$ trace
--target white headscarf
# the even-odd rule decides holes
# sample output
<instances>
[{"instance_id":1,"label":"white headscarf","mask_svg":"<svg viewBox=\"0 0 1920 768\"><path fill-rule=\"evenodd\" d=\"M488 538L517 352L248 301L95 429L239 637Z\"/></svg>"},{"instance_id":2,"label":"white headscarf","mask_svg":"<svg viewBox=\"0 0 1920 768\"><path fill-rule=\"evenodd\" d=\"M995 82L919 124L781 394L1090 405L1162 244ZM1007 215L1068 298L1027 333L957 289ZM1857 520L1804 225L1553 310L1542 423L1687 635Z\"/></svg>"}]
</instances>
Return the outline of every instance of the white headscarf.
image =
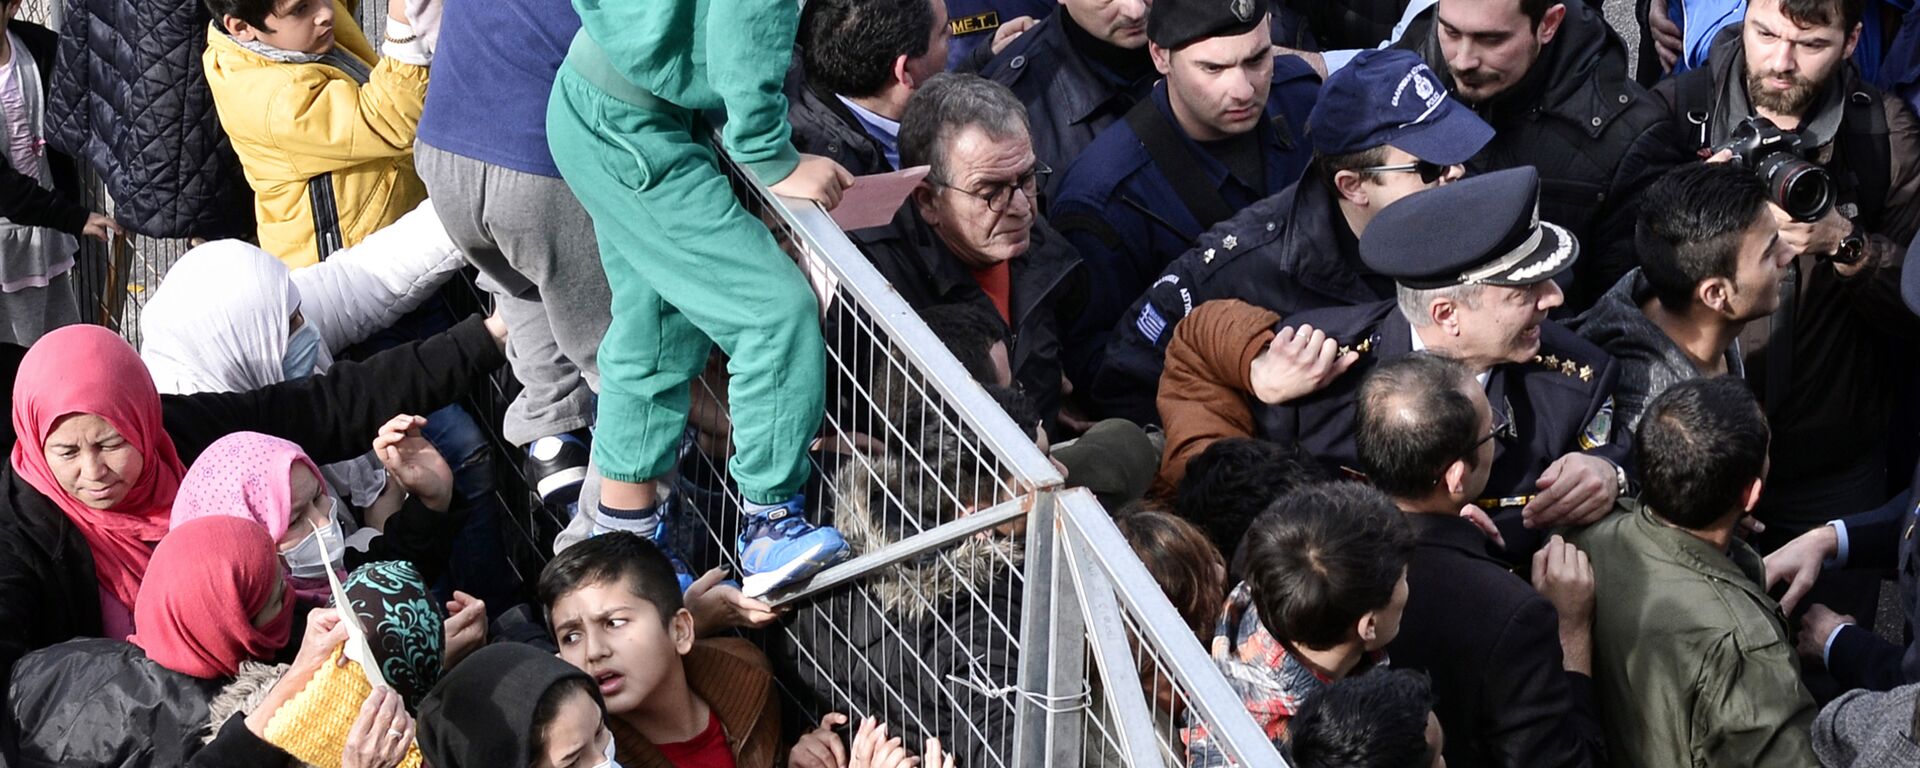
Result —
<instances>
[{"instance_id":1,"label":"white headscarf","mask_svg":"<svg viewBox=\"0 0 1920 768\"><path fill-rule=\"evenodd\" d=\"M219 240L193 248L174 265L142 310L142 357L162 394L250 391L284 382L283 362L288 350L292 314L301 307L301 295L284 263L257 247L239 240ZM321 468L332 487L348 490L354 505L365 508L378 496L386 481L385 468L370 454ZM331 354L322 346L318 371L323 372L331 366Z\"/></svg>"}]
</instances>

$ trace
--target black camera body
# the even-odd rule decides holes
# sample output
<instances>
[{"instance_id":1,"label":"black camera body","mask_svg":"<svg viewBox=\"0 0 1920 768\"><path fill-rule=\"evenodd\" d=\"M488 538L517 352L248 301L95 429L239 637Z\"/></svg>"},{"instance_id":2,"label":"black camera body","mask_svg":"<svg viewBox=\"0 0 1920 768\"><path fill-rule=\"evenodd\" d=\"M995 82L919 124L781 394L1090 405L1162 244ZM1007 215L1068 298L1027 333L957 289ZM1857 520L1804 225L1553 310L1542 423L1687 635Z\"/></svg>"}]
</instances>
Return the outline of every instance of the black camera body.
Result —
<instances>
[{"instance_id":1,"label":"black camera body","mask_svg":"<svg viewBox=\"0 0 1920 768\"><path fill-rule=\"evenodd\" d=\"M1796 221L1811 222L1825 217L1834 207L1836 194L1831 176L1820 166L1810 161L1814 148L1806 146L1798 135L1782 131L1765 117L1753 116L1736 126L1727 142L1710 150L1709 156L1724 150L1732 150L1732 162L1752 170L1766 185L1770 199Z\"/></svg>"}]
</instances>

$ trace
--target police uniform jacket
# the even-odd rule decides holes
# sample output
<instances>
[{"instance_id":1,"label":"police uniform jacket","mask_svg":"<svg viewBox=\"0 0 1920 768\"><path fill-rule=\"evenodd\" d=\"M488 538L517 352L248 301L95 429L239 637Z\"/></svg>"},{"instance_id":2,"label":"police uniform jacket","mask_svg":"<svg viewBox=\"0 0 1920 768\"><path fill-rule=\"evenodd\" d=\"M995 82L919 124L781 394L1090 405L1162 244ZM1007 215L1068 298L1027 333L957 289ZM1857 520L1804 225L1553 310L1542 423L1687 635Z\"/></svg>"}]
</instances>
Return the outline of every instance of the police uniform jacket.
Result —
<instances>
[{"instance_id":1,"label":"police uniform jacket","mask_svg":"<svg viewBox=\"0 0 1920 768\"><path fill-rule=\"evenodd\" d=\"M1583 245L1580 261L1561 283L1567 294L1566 304L1555 316L1574 316L1595 302L1637 263L1632 250L1637 193L1670 167L1691 158L1675 155L1662 124L1666 110L1642 102L1645 91L1627 77L1626 47L1599 12L1583 3L1566 3L1566 16L1554 40L1545 46L1528 74L1509 90L1473 107L1496 131L1495 137L1467 165L1470 175L1531 164L1541 176L1540 216L1571 231ZM1411 24L1396 47L1416 51L1452 90L1453 81L1438 41L1433 11L1427 11Z\"/></svg>"},{"instance_id":2,"label":"police uniform jacket","mask_svg":"<svg viewBox=\"0 0 1920 768\"><path fill-rule=\"evenodd\" d=\"M1249 207L1203 234L1195 246L1177 258L1124 314L1112 330L1101 367L1094 376L1091 395L1096 415L1148 424L1160 422L1154 401L1173 329L1196 306L1213 299L1234 298L1287 316L1308 309L1369 303L1395 297L1392 280L1374 275L1359 259L1357 243L1324 178L1310 169L1300 182Z\"/></svg>"},{"instance_id":3,"label":"police uniform jacket","mask_svg":"<svg viewBox=\"0 0 1920 768\"><path fill-rule=\"evenodd\" d=\"M1056 10L1007 46L981 69L981 75L1008 87L1026 107L1034 152L1039 161L1055 169L1040 192L1043 200L1052 201L1067 168L1099 134L1122 117L1153 88L1154 76L1130 83L1081 56L1071 45L1065 25L1072 23L1063 6L1056 6Z\"/></svg>"},{"instance_id":4,"label":"police uniform jacket","mask_svg":"<svg viewBox=\"0 0 1920 768\"><path fill-rule=\"evenodd\" d=\"M1164 79L1154 87L1149 106L1177 138L1178 168L1169 170L1156 161L1129 120L1121 120L1096 139L1070 167L1048 212L1049 218L1078 250L1092 277L1087 309L1079 320L1097 351L1120 316L1175 257L1186 251L1202 232L1238 211L1289 186L1301 176L1312 154L1302 132L1318 92L1318 77L1298 57L1284 56L1276 58L1265 120L1255 126L1264 152L1264 184L1256 189L1232 175L1227 167L1181 131L1171 112ZM1168 172L1186 176L1214 193L1225 208L1212 216L1205 201L1184 199ZM1082 378L1097 366L1097 358L1079 366Z\"/></svg>"},{"instance_id":5,"label":"police uniform jacket","mask_svg":"<svg viewBox=\"0 0 1920 768\"><path fill-rule=\"evenodd\" d=\"M1398 636L1386 649L1394 667L1424 671L1433 682L1435 712L1446 735L1445 758L1451 768L1571 768L1604 765L1605 750L1590 676L1565 670L1556 610L1533 586L1514 574L1493 550L1491 540L1469 521L1452 515L1409 514L1416 541L1407 575L1410 594L1419 596L1407 603Z\"/></svg>"},{"instance_id":6,"label":"police uniform jacket","mask_svg":"<svg viewBox=\"0 0 1920 768\"><path fill-rule=\"evenodd\" d=\"M978 70L977 64L990 57L991 42L1002 24L1020 17L1042 18L1058 7L1055 0L947 0L948 24L951 35L947 65L949 70L964 72ZM1030 29L1023 37L1035 31Z\"/></svg>"},{"instance_id":7,"label":"police uniform jacket","mask_svg":"<svg viewBox=\"0 0 1920 768\"><path fill-rule=\"evenodd\" d=\"M1541 348L1533 362L1501 364L1489 371L1486 390L1495 421L1510 437L1496 441L1494 462L1481 506L1487 508L1506 541L1511 562L1527 562L1542 540L1539 532L1521 527L1520 510L1537 494L1537 480L1547 467L1566 453L1585 452L1605 459L1617 466L1626 466L1627 434L1613 429L1611 396L1619 375L1616 363L1603 352L1551 320L1541 324ZM1359 467L1354 440L1355 397L1363 379L1379 362L1412 353L1412 329L1393 300L1364 305L1318 309L1294 314L1275 327L1310 325L1361 356L1352 368L1321 391L1275 407L1254 401L1254 414L1260 436L1282 442L1295 442L1328 464L1355 470Z\"/></svg>"},{"instance_id":8,"label":"police uniform jacket","mask_svg":"<svg viewBox=\"0 0 1920 768\"><path fill-rule=\"evenodd\" d=\"M1015 380L1051 428L1060 406L1062 347L1068 322L1084 303L1086 274L1071 245L1041 219L1036 219L1027 252L1010 261L1009 326L1006 330L1010 368ZM975 303L999 318L992 302L969 271L921 218L910 201L887 226L853 232L851 237L900 294L916 311L940 304Z\"/></svg>"}]
</instances>

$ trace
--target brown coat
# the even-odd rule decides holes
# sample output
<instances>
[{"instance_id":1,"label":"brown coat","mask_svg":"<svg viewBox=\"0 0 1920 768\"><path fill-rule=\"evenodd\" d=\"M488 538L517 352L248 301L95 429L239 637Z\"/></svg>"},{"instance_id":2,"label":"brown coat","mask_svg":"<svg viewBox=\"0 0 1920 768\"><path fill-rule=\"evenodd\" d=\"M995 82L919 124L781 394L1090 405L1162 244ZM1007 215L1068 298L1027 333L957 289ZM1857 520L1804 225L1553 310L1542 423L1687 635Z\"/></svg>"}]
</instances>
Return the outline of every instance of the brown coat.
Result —
<instances>
[{"instance_id":1,"label":"brown coat","mask_svg":"<svg viewBox=\"0 0 1920 768\"><path fill-rule=\"evenodd\" d=\"M1170 499L1184 475L1187 463L1217 440L1256 435L1254 417L1248 398L1251 391L1250 364L1263 352L1275 334L1273 329L1280 315L1235 299L1204 302L1176 326L1169 344L1156 402L1167 438L1162 462L1149 495Z\"/></svg>"},{"instance_id":2,"label":"brown coat","mask_svg":"<svg viewBox=\"0 0 1920 768\"><path fill-rule=\"evenodd\" d=\"M780 721L770 665L760 649L739 637L698 640L683 661L689 687L713 708L720 721L738 768L772 768L779 750ZM608 723L617 745L617 760L629 768L673 768L663 755L635 729L614 717Z\"/></svg>"}]
</instances>

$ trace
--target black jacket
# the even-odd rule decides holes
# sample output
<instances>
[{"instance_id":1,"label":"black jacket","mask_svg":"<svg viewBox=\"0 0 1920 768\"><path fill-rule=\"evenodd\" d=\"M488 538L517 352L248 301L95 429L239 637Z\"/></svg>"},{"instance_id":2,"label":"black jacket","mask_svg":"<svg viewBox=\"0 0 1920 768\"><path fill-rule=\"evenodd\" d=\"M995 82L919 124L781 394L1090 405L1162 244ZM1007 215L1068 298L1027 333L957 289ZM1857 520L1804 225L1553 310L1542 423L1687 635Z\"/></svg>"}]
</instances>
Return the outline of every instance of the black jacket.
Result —
<instances>
[{"instance_id":1,"label":"black jacket","mask_svg":"<svg viewBox=\"0 0 1920 768\"><path fill-rule=\"evenodd\" d=\"M1398 637L1386 649L1395 667L1425 671L1433 682L1435 709L1446 737L1446 764L1463 768L1563 768L1604 765L1606 752L1590 676L1564 670L1554 605L1511 571L1491 550L1488 538L1469 522L1454 515L1408 514L1417 540L1407 574L1410 595Z\"/></svg>"},{"instance_id":2,"label":"black jacket","mask_svg":"<svg viewBox=\"0 0 1920 768\"><path fill-rule=\"evenodd\" d=\"M383 351L362 362L340 361L325 374L247 392L162 396L163 422L184 464L189 464L216 439L232 432L255 431L278 436L301 445L318 465L360 456L379 427L397 413L426 413L464 396L472 386L503 363L505 359L477 316L440 335ZM0 671L27 653L74 637L94 637L101 633L98 584L88 544L63 512L50 500L29 485L8 466L0 474L0 594Z\"/></svg>"},{"instance_id":3,"label":"black jacket","mask_svg":"<svg viewBox=\"0 0 1920 768\"><path fill-rule=\"evenodd\" d=\"M837 97L806 81L800 70L800 56L796 53L793 73L789 74L786 87L789 104L789 120L792 126L791 141L799 152L831 158L856 177L895 170L887 160L883 147L867 133L852 113Z\"/></svg>"},{"instance_id":4,"label":"black jacket","mask_svg":"<svg viewBox=\"0 0 1920 768\"><path fill-rule=\"evenodd\" d=\"M1373 302L1395 296L1392 281L1372 276L1358 258L1357 242L1320 174L1310 169L1300 182L1245 209L1200 236L1196 246L1177 258L1123 315L1110 336L1103 361L1093 380L1091 399L1096 416L1124 418L1143 425L1160 422L1155 400L1167 345L1177 324L1196 306L1215 299L1238 299L1286 316L1302 310Z\"/></svg>"},{"instance_id":5,"label":"black jacket","mask_svg":"<svg viewBox=\"0 0 1920 768\"><path fill-rule=\"evenodd\" d=\"M148 658L140 648L121 640L90 638L69 641L33 652L18 662L13 671L6 722L0 726L0 761L12 768L173 768L183 765L200 748L210 700L219 692L223 680L203 680L166 669Z\"/></svg>"},{"instance_id":6,"label":"black jacket","mask_svg":"<svg viewBox=\"0 0 1920 768\"><path fill-rule=\"evenodd\" d=\"M1512 424L1512 437L1496 442L1494 461L1482 499L1477 501L1493 518L1508 545L1508 562L1528 562L1544 537L1539 531L1522 527L1519 511L1538 493L1537 479L1552 463L1567 453L1585 452L1624 468L1629 454L1628 434L1614 427L1612 393L1619 377L1618 365L1603 352L1551 320L1540 325L1540 349L1533 362L1500 364L1489 371L1486 389L1496 423ZM1356 363L1328 386L1308 396L1278 405L1252 403L1260 437L1281 442L1297 442L1310 453L1333 467L1358 468L1354 439L1356 396L1361 383L1377 364L1412 353L1413 330L1392 300L1372 304L1311 310L1283 319L1274 329L1308 324L1361 356Z\"/></svg>"},{"instance_id":7,"label":"black jacket","mask_svg":"<svg viewBox=\"0 0 1920 768\"><path fill-rule=\"evenodd\" d=\"M1071 44L1066 26L1073 23L1063 6L1016 39L984 66L979 74L1008 87L1027 108L1033 149L1038 160L1054 169L1041 191L1042 199L1049 201L1068 167L1100 132L1120 119L1150 92L1159 75L1152 73L1131 83L1087 60Z\"/></svg>"},{"instance_id":8,"label":"black jacket","mask_svg":"<svg viewBox=\"0 0 1920 768\"><path fill-rule=\"evenodd\" d=\"M1627 76L1627 55L1624 44L1598 11L1582 3L1567 3L1564 22L1526 76L1508 90L1473 108L1497 130L1495 136L1468 165L1469 172L1480 173L1526 165L1535 166L1541 178L1540 217L1570 229L1583 247L1566 288L1566 304L1555 316L1572 317L1587 308L1637 263L1632 246L1638 192L1667 169L1689 158L1675 155L1662 124L1667 112L1641 99L1645 91ZM1416 51L1452 90L1452 77L1440 48L1433 12L1428 10L1410 25L1397 47Z\"/></svg>"},{"instance_id":9,"label":"black jacket","mask_svg":"<svg viewBox=\"0 0 1920 768\"><path fill-rule=\"evenodd\" d=\"M1302 16L1320 46L1327 50L1374 48L1387 39L1409 4L1409 0L1287 0L1286 4Z\"/></svg>"},{"instance_id":10,"label":"black jacket","mask_svg":"<svg viewBox=\"0 0 1920 768\"><path fill-rule=\"evenodd\" d=\"M806 712L860 712L878 718L911 745L936 736L960 765L1013 766L1014 714L1021 701L988 693L1017 683L1022 602L1016 574L1023 560L1017 540L972 537L957 545L893 567L858 585L809 601L790 615L770 654L785 661L774 666L792 676L784 684ZM832 519L856 555L871 552L958 515L948 497L920 471L892 459L846 464L833 479L840 502ZM830 680L819 672L835 671Z\"/></svg>"},{"instance_id":11,"label":"black jacket","mask_svg":"<svg viewBox=\"0 0 1920 768\"><path fill-rule=\"evenodd\" d=\"M202 0L64 0L65 15L46 122L48 143L93 168L105 181L118 223L150 237L254 238L253 195L215 114L211 94L201 67L211 17Z\"/></svg>"},{"instance_id":12,"label":"black jacket","mask_svg":"<svg viewBox=\"0 0 1920 768\"><path fill-rule=\"evenodd\" d=\"M1066 332L1086 301L1086 272L1072 246L1041 219L1035 220L1028 252L1011 260L1009 310L1011 321L1007 334L1009 362L1014 379L1051 427L1059 410ZM888 226L854 232L851 236L910 306L919 311L940 304L974 303L999 316L992 302L967 269L944 245L909 201Z\"/></svg>"},{"instance_id":13,"label":"black jacket","mask_svg":"<svg viewBox=\"0 0 1920 768\"><path fill-rule=\"evenodd\" d=\"M81 234L90 211L81 201L79 179L71 159L57 151L49 151L48 160L54 189L46 190L32 177L13 167L5 153L0 151L0 216L20 225L46 227L77 236ZM46 110L52 112L51 88L54 81L53 66L56 54L57 38L53 32L36 24L16 19L7 23L7 30L18 36L34 60L41 79L43 97L48 99ZM52 129L54 122L50 117L46 125Z\"/></svg>"},{"instance_id":14,"label":"black jacket","mask_svg":"<svg viewBox=\"0 0 1920 768\"><path fill-rule=\"evenodd\" d=\"M1773 436L1768 487L1755 514L1785 531L1813 526L1872 505L1883 497L1889 428L1900 399L1911 395L1913 345L1920 339L1920 323L1900 297L1901 270L1909 242L1920 229L1920 122L1902 101L1865 84L1850 61L1842 66L1802 123L1800 134L1818 147L1816 159L1831 170L1841 206L1868 233L1867 266L1852 277L1841 276L1832 263L1807 254L1798 258L1799 291L1782 295L1782 311L1793 312L1790 353L1770 344L1771 318L1750 323L1741 338L1748 382L1766 408ZM1724 28L1714 42L1709 65L1658 85L1649 100L1680 113L1697 109L1708 112L1708 144L1717 144L1751 113L1745 101L1742 25ZM1675 129L1669 139L1688 152L1700 144L1699 138Z\"/></svg>"}]
</instances>

